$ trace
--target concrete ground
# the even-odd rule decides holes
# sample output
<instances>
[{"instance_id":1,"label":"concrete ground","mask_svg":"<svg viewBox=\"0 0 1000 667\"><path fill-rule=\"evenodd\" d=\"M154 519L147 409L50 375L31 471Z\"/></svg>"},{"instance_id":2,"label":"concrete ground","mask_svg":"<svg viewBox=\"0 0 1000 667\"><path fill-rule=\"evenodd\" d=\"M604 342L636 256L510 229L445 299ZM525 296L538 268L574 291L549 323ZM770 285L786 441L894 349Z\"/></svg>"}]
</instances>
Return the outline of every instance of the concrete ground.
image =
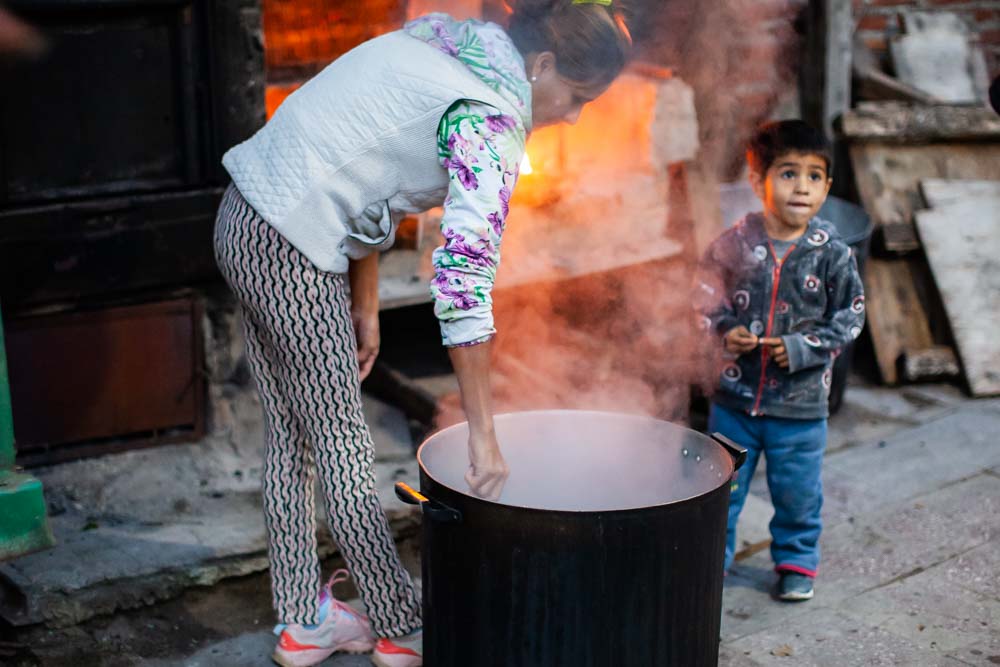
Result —
<instances>
[{"instance_id":1,"label":"concrete ground","mask_svg":"<svg viewBox=\"0 0 1000 667\"><path fill-rule=\"evenodd\" d=\"M0 564L0 585L12 594L0 596L0 619L18 627L42 622L57 627L76 625L91 618L167 600L192 587L208 586L227 578L261 572L267 568L265 533L260 497L263 441L260 408L255 399L252 405L239 406L245 415L230 433L222 433L193 444L157 447L33 470L43 484L57 547ZM401 412L367 395L363 405L376 445L376 474L380 496L397 537L414 535L420 523L414 508L397 501L391 489L396 480L417 480L410 427ZM321 553L326 556L335 552L332 544L321 530ZM322 494L317 491L317 516L324 517Z\"/></svg>"},{"instance_id":2,"label":"concrete ground","mask_svg":"<svg viewBox=\"0 0 1000 667\"><path fill-rule=\"evenodd\" d=\"M794 665L801 666L901 665L918 667L1000 664L1000 423L1000 400L970 400L948 386L923 386L896 390L852 385L842 411L832 419L825 475L823 558L814 601L796 604L778 603L768 596L774 580L767 548L769 508L762 470L758 471L740 527L738 561L725 585L720 666ZM273 639L259 514L251 485L256 483L250 454L225 452L233 443L222 443L199 450L173 448L123 455L127 464L81 462L74 470L50 472L43 480L53 500L66 503L56 522L62 546L0 566L0 614L7 623L0 638L0 665L166 665L245 667L269 665ZM389 407L374 404L372 415L381 425L380 475L415 479L404 422ZM167 489L155 493L141 485L126 494L115 474L138 473L152 465L165 467L204 491L179 509ZM413 517L385 495L411 569L418 563L413 541ZM323 663L329 667L361 667L367 658L342 656ZM88 467L104 488L89 488L82 477ZM177 526L178 508L189 520ZM159 508L155 519L138 520ZM56 489L74 487L73 495Z\"/></svg>"},{"instance_id":3,"label":"concrete ground","mask_svg":"<svg viewBox=\"0 0 1000 667\"><path fill-rule=\"evenodd\" d=\"M831 421L830 451L825 460L822 559L814 600L795 604L775 602L768 594L775 580L765 543L770 512L766 502L766 488L758 474L753 487L755 503L739 530L742 552L725 588L720 664L734 667L774 665L819 666L866 665L947 666L1000 664L1000 434L1000 400L971 401L946 388L920 387L901 390L850 388L846 408Z\"/></svg>"}]
</instances>

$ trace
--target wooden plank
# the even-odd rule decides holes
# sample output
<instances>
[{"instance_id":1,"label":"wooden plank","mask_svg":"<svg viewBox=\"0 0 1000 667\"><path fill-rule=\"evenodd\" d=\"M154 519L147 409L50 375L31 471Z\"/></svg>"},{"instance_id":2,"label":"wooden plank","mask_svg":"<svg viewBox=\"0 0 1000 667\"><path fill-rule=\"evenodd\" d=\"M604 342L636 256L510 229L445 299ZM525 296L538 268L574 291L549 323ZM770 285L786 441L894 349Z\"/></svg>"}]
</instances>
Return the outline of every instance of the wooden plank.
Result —
<instances>
[{"instance_id":1,"label":"wooden plank","mask_svg":"<svg viewBox=\"0 0 1000 667\"><path fill-rule=\"evenodd\" d=\"M1000 199L1000 181L984 180L934 179L921 179L920 184L921 192L928 208L938 208L974 199Z\"/></svg>"},{"instance_id":2,"label":"wooden plank","mask_svg":"<svg viewBox=\"0 0 1000 667\"><path fill-rule=\"evenodd\" d=\"M867 261L865 281L866 287L867 325L873 341L878 366L883 380L886 384L893 385L900 381L898 367L901 357L908 351L916 351L933 347L934 343L925 311L915 287L911 258L885 259L873 257Z\"/></svg>"},{"instance_id":3,"label":"wooden plank","mask_svg":"<svg viewBox=\"0 0 1000 667\"><path fill-rule=\"evenodd\" d=\"M930 105L942 104L941 100L919 89L909 85L873 67L854 65L853 75L856 94L862 99L868 101L907 101Z\"/></svg>"},{"instance_id":4,"label":"wooden plank","mask_svg":"<svg viewBox=\"0 0 1000 667\"><path fill-rule=\"evenodd\" d=\"M584 276L616 272L628 267L645 265L651 262L682 256L682 244L668 237L636 239L621 236L607 239L603 244L580 245L579 238L588 227L568 225L561 228L550 228L535 236L538 247L534 253L517 246L506 238L495 289L503 290L535 283L567 280ZM397 308L431 301L429 285L433 272L428 262L423 262L420 251L395 249L384 254L380 261L380 309Z\"/></svg>"},{"instance_id":5,"label":"wooden plank","mask_svg":"<svg viewBox=\"0 0 1000 667\"><path fill-rule=\"evenodd\" d=\"M825 42L826 54L826 73L824 103L824 129L828 137L834 137L833 123L851 108L852 37L854 32L853 9L852 4L838 0L824 0L826 19L826 38Z\"/></svg>"},{"instance_id":6,"label":"wooden plank","mask_svg":"<svg viewBox=\"0 0 1000 667\"><path fill-rule=\"evenodd\" d=\"M993 200L966 200L937 208L916 213L916 224L936 282L945 306L970 389L976 395L1000 395L1000 311L1000 207L993 204Z\"/></svg>"},{"instance_id":7,"label":"wooden plank","mask_svg":"<svg viewBox=\"0 0 1000 667\"><path fill-rule=\"evenodd\" d=\"M574 279L585 276L616 272L626 268L682 256L682 245L677 241L667 237L656 241L636 242L624 239L605 248L603 252L597 245L581 250L577 256L565 251L565 247L547 248L538 258L522 257L520 262L502 260L494 290L504 290L531 284ZM379 285L380 309L390 309L431 302L430 287L431 276L426 267L420 266L418 251L393 250L383 256L391 260L380 262L380 280Z\"/></svg>"},{"instance_id":8,"label":"wooden plank","mask_svg":"<svg viewBox=\"0 0 1000 667\"><path fill-rule=\"evenodd\" d=\"M938 345L927 349L903 353L901 365L903 379L910 382L928 379L941 379L960 376L960 370L958 360L954 351L950 346Z\"/></svg>"},{"instance_id":9,"label":"wooden plank","mask_svg":"<svg viewBox=\"0 0 1000 667\"><path fill-rule=\"evenodd\" d=\"M374 365L370 374L366 379L364 387L366 391L402 410L408 418L418 421L425 427L433 426L438 401L435 396L401 372L378 359Z\"/></svg>"},{"instance_id":10,"label":"wooden plank","mask_svg":"<svg viewBox=\"0 0 1000 667\"><path fill-rule=\"evenodd\" d=\"M841 127L842 134L852 141L875 141L902 144L916 142L962 141L1000 141L1000 118L990 109L983 107L940 105L936 106L919 105L891 102L864 103L843 115Z\"/></svg>"},{"instance_id":11,"label":"wooden plank","mask_svg":"<svg viewBox=\"0 0 1000 667\"><path fill-rule=\"evenodd\" d=\"M919 240L913 227L913 211L924 208L923 198L920 193L920 181L928 178L941 179L1000 180L1000 143L968 143L913 145L908 146L865 142L851 145L850 153L856 183L863 206L881 230L885 249L894 252L904 253L919 249Z\"/></svg>"}]
</instances>

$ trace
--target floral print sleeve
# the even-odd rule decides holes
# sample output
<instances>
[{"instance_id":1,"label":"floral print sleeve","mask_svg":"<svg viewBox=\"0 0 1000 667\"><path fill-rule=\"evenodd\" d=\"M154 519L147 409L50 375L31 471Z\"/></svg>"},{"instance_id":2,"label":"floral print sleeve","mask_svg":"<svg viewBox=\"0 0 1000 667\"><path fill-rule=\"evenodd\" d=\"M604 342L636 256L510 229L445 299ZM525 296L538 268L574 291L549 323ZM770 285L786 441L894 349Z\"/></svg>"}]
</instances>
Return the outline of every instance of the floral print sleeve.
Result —
<instances>
[{"instance_id":1,"label":"floral print sleeve","mask_svg":"<svg viewBox=\"0 0 1000 667\"><path fill-rule=\"evenodd\" d=\"M495 333L492 310L492 291L500 258L500 246L511 194L517 178L526 138L523 127L512 118L485 104L471 101L460 101L449 110L439 126L438 145L441 162L448 171L450 181L441 226L445 244L434 251L432 258L435 274L431 287L435 311L441 325L443 344L450 347L478 344L490 340Z\"/></svg>"}]
</instances>

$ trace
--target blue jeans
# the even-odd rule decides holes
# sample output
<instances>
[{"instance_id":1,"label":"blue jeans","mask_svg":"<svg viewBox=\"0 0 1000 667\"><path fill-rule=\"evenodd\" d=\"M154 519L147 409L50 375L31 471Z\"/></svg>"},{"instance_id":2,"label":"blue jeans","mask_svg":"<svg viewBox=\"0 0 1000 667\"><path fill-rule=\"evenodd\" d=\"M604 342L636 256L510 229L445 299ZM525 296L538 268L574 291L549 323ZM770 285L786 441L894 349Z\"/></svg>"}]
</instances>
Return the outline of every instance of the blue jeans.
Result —
<instances>
[{"instance_id":1,"label":"blue jeans","mask_svg":"<svg viewBox=\"0 0 1000 667\"><path fill-rule=\"evenodd\" d=\"M725 562L726 571L732 566L735 550L737 521L746 499L755 469L762 453L767 457L767 481L775 512L769 526L772 538L771 555L778 571L792 571L815 577L819 559L820 513L823 501L821 475L821 466L827 438L827 419L800 420L774 417L756 417L712 403L709 419L709 433L718 432L747 448L747 460L739 471L733 484L729 509Z\"/></svg>"}]
</instances>

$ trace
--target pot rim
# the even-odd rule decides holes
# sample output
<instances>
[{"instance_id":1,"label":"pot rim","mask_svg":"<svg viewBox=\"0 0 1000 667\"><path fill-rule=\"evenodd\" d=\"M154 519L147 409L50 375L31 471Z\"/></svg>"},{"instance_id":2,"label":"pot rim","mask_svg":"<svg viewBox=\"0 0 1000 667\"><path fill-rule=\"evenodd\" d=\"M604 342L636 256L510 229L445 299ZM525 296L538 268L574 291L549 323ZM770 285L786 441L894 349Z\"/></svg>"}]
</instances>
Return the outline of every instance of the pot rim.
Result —
<instances>
[{"instance_id":1,"label":"pot rim","mask_svg":"<svg viewBox=\"0 0 1000 667\"><path fill-rule=\"evenodd\" d=\"M676 505L707 497L726 484L731 483L732 477L736 470L735 463L724 447L709 436L694 429L650 416L597 410L559 409L542 409L495 413L494 419L518 415L541 414L551 414L596 415L662 424L685 430L702 437L723 452L728 471L724 470L719 483L697 494L660 503L640 506L592 510L548 509L495 501L473 495L470 490L462 490L445 483L429 471L423 460L424 450L430 440L449 432L467 427L467 421L457 423L435 432L424 439L417 451L416 457L421 475L425 475L437 485L470 500L492 506L531 511L577 515L591 514L595 515L603 514L642 511Z\"/></svg>"}]
</instances>

